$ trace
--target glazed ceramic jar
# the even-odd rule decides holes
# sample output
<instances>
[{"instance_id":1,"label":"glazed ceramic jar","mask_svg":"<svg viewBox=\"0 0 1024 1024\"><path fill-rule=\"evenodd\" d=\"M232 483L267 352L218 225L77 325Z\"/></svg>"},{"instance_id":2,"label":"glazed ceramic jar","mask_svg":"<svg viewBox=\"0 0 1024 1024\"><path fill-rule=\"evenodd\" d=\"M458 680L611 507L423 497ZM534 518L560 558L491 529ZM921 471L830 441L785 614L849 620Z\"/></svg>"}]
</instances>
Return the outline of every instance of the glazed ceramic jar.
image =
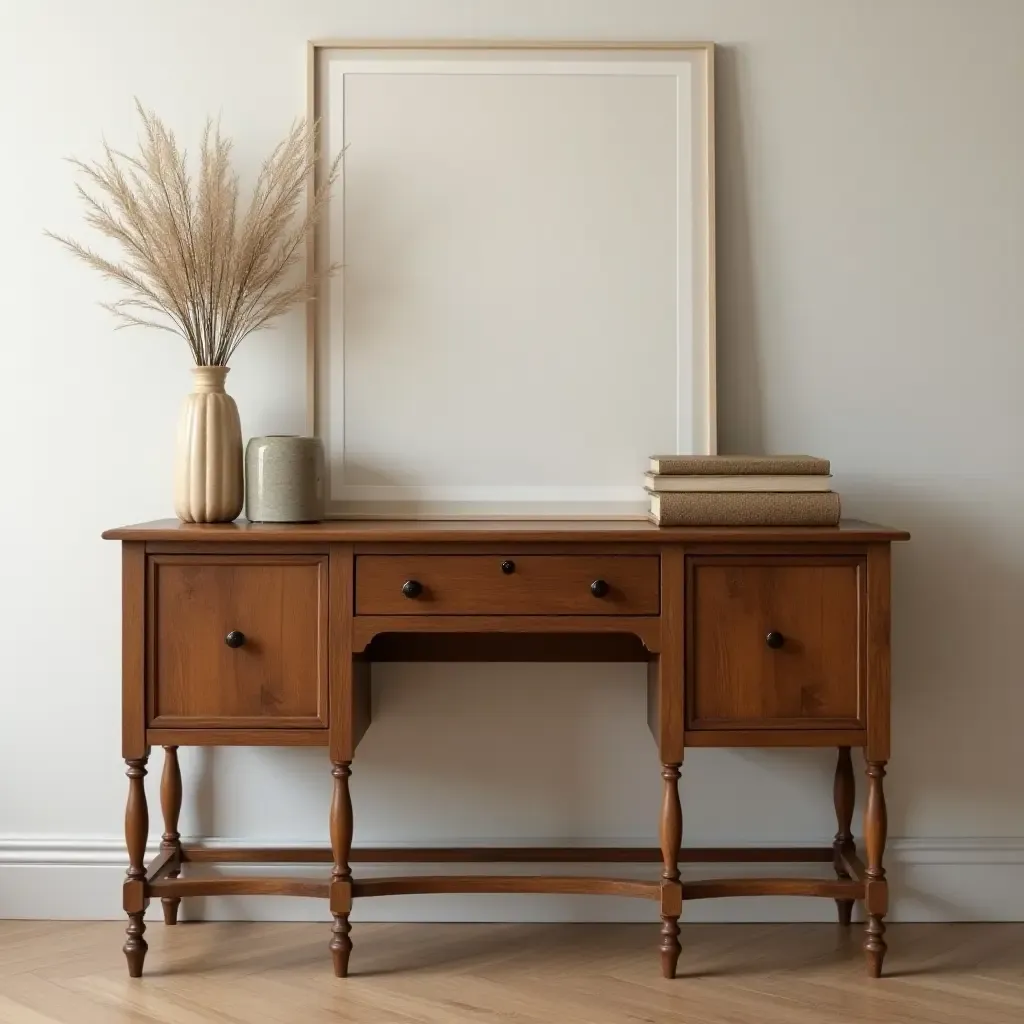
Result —
<instances>
[{"instance_id":1,"label":"glazed ceramic jar","mask_svg":"<svg viewBox=\"0 0 1024 1024\"><path fill-rule=\"evenodd\" d=\"M245 455L245 499L246 517L253 522L305 522L321 520L324 513L324 458L322 442L317 438L289 435L271 435L249 439Z\"/></svg>"}]
</instances>

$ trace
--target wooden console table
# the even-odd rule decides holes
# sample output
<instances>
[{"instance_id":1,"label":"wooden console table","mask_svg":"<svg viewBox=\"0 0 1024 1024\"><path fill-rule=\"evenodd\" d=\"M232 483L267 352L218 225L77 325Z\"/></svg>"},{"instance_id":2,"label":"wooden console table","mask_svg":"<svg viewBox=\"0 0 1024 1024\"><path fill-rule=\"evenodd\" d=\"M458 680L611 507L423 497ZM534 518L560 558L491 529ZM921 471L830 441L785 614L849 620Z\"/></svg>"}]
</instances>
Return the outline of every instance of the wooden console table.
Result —
<instances>
[{"instance_id":1,"label":"wooden console table","mask_svg":"<svg viewBox=\"0 0 1024 1024\"><path fill-rule=\"evenodd\" d=\"M131 977L141 976L146 950L144 914L150 898L160 896L166 924L175 924L181 897L222 894L282 894L328 898L333 921L330 948L337 977L347 976L351 947L349 917L353 899L401 893L529 892L621 895L649 899L660 905L662 973L674 978L680 950L678 920L684 900L741 895L789 894L835 898L840 922L849 925L854 900L864 900L867 921L864 945L870 975L881 973L888 891L883 861L887 822L883 784L890 743L890 544L909 534L853 521L836 528L738 528L660 529L644 522L336 522L287 526L236 524L197 527L164 521L108 531L103 537L123 542L123 750L129 781L125 828L129 862L123 895L129 922L124 949ZM648 665L647 718L659 751L663 784L659 848L354 849L349 779L357 745L370 723L372 663L384 660L642 661ZM837 747L834 798L838 829L831 845L813 848L681 849L682 817L677 785L685 747ZM182 797L178 745L328 746L334 788L329 814L330 849L214 849L182 843L177 827ZM657 881L581 876L462 875L358 878L352 863L424 862L658 863ZM835 878L746 878L680 882L682 862L819 862L833 865ZM327 862L331 873L321 881L278 877L188 878L188 863ZM164 829L160 852L148 866L144 863L149 826L144 780L151 744L166 751L160 790ZM857 853L851 826L855 796L852 747L864 748L868 789L864 823L865 861Z\"/></svg>"}]
</instances>

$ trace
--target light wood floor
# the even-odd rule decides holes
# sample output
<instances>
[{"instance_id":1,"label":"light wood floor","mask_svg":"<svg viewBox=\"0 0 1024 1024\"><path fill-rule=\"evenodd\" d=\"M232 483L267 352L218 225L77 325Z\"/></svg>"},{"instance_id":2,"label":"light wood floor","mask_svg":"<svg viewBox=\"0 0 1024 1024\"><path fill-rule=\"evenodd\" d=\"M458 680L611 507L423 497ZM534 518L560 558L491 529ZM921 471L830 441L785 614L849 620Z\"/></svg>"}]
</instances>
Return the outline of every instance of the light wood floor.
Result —
<instances>
[{"instance_id":1,"label":"light wood floor","mask_svg":"<svg viewBox=\"0 0 1024 1024\"><path fill-rule=\"evenodd\" d=\"M143 980L129 980L120 949L124 930L120 923L0 922L0 1021L4 1024L236 1024L345 1024L482 1024L587 1024L680 1022L684 1024L917 1024L1021 1024L1024 1020L1024 925L896 925L889 929L888 977L873 982L864 975L858 926L847 933L831 925L684 925L681 977L672 983L659 978L656 925L355 925L351 978L340 982L331 975L327 925L201 923L164 928L157 908L147 932L150 948Z\"/></svg>"}]
</instances>

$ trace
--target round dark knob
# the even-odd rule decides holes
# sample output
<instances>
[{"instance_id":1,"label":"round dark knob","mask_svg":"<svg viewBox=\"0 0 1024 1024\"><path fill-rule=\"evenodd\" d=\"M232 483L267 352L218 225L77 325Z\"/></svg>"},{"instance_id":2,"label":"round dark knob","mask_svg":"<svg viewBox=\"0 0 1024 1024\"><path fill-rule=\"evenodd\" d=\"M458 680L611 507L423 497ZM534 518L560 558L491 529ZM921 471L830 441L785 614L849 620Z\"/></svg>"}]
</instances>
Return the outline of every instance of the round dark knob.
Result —
<instances>
[{"instance_id":1,"label":"round dark knob","mask_svg":"<svg viewBox=\"0 0 1024 1024\"><path fill-rule=\"evenodd\" d=\"M776 631L770 631L766 637L766 643L769 648L776 650L782 648L785 642L785 637L780 633Z\"/></svg>"},{"instance_id":2,"label":"round dark knob","mask_svg":"<svg viewBox=\"0 0 1024 1024\"><path fill-rule=\"evenodd\" d=\"M421 583L413 578L403 583L402 592L406 598L414 599L421 595L423 588Z\"/></svg>"},{"instance_id":3,"label":"round dark knob","mask_svg":"<svg viewBox=\"0 0 1024 1024\"><path fill-rule=\"evenodd\" d=\"M246 641L245 635L241 631L233 630L226 635L225 640L226 645L234 649L242 647Z\"/></svg>"},{"instance_id":4,"label":"round dark knob","mask_svg":"<svg viewBox=\"0 0 1024 1024\"><path fill-rule=\"evenodd\" d=\"M501 564L501 572L508 575L515 573L515 563L511 560L504 560Z\"/></svg>"},{"instance_id":5,"label":"round dark knob","mask_svg":"<svg viewBox=\"0 0 1024 1024\"><path fill-rule=\"evenodd\" d=\"M598 579L591 583L590 590L594 597L601 598L607 595L610 588L606 581L602 579Z\"/></svg>"}]
</instances>

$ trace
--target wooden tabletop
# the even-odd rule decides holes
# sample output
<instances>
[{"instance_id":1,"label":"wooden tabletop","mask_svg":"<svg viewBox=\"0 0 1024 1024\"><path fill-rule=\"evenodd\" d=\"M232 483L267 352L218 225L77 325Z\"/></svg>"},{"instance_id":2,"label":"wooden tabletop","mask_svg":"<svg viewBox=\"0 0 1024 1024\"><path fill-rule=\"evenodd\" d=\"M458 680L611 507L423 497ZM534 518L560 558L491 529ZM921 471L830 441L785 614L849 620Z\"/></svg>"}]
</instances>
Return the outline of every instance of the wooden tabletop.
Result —
<instances>
[{"instance_id":1,"label":"wooden tabletop","mask_svg":"<svg viewBox=\"0 0 1024 1024\"><path fill-rule=\"evenodd\" d=\"M250 523L244 520L223 524L185 524L174 518L109 529L101 536L109 540L169 542L353 542L496 542L509 543L519 541L649 543L663 540L696 543L755 540L836 543L909 540L908 532L856 520L844 520L836 527L659 527L645 520L333 520L301 524Z\"/></svg>"}]
</instances>

